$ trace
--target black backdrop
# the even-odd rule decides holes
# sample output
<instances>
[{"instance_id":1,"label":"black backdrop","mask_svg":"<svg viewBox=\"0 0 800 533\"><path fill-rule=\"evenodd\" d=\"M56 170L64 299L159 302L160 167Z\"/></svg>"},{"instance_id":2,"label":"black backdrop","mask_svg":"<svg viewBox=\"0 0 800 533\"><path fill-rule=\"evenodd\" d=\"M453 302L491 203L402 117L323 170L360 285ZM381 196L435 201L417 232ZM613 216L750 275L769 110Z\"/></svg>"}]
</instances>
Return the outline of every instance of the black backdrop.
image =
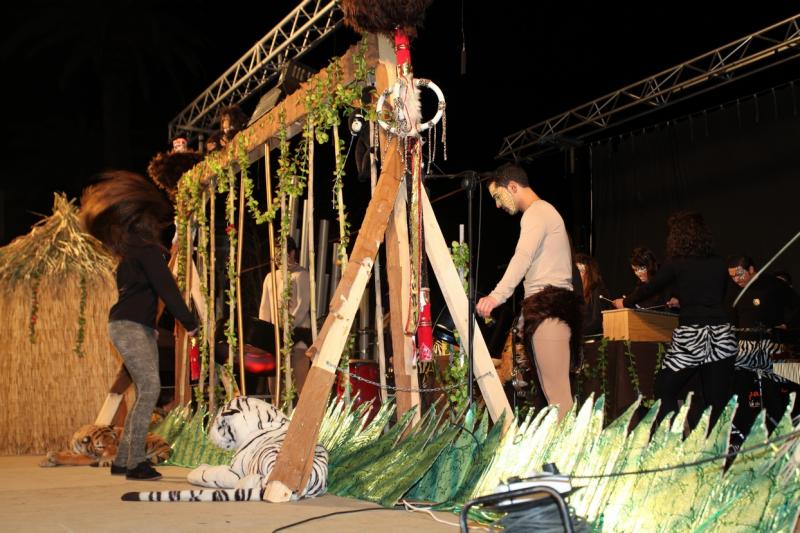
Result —
<instances>
[{"instance_id":1,"label":"black backdrop","mask_svg":"<svg viewBox=\"0 0 800 533\"><path fill-rule=\"evenodd\" d=\"M651 130L608 140L588 147L593 211L593 249L612 297L618 296L630 290L635 281L629 265L630 251L637 245L648 246L663 261L667 216L671 211L692 208L703 213L713 232L716 252L724 257L738 253L747 253L761 266L800 229L800 87L791 84L750 99L739 101L679 120L665 123ZM796 243L769 270L787 270L793 275L796 289L800 284L800 243Z\"/></svg>"}]
</instances>

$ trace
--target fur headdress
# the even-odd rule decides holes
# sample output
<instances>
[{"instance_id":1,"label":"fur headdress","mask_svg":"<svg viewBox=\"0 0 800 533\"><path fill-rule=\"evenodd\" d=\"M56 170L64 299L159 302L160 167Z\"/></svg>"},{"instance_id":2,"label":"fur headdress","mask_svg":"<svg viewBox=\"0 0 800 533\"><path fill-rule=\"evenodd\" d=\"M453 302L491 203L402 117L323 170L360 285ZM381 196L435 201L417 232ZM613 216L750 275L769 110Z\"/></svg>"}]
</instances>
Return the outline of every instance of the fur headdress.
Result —
<instances>
[{"instance_id":1,"label":"fur headdress","mask_svg":"<svg viewBox=\"0 0 800 533\"><path fill-rule=\"evenodd\" d=\"M181 176L203 159L202 155L194 151L187 151L183 152L157 153L150 161L146 170L148 174L158 187L164 190L169 194L170 198L174 199L177 191L177 185Z\"/></svg>"},{"instance_id":2,"label":"fur headdress","mask_svg":"<svg viewBox=\"0 0 800 533\"><path fill-rule=\"evenodd\" d=\"M342 0L341 5L344 15L344 22L359 33L369 32L386 34L390 35L394 29L398 27L405 31L410 36L415 36L417 28L421 26L424 19L425 11L430 4L432 0Z\"/></svg>"}]
</instances>

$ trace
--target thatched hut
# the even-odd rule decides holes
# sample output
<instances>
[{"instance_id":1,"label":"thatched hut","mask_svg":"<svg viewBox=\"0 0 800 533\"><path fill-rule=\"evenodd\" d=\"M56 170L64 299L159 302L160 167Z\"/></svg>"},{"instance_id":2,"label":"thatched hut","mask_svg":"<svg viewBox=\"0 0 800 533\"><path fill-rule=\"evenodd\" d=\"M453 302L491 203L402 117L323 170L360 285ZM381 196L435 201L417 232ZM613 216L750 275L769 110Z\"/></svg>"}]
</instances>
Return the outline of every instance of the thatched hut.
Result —
<instances>
[{"instance_id":1,"label":"thatched hut","mask_svg":"<svg viewBox=\"0 0 800 533\"><path fill-rule=\"evenodd\" d=\"M38 222L28 234L0 249L0 426L0 454L39 454L65 448L73 432L82 425L94 422L121 361L110 344L107 331L108 310L116 299L112 258L103 252L98 242L80 230L77 207L62 195L56 194L52 215Z\"/></svg>"}]
</instances>

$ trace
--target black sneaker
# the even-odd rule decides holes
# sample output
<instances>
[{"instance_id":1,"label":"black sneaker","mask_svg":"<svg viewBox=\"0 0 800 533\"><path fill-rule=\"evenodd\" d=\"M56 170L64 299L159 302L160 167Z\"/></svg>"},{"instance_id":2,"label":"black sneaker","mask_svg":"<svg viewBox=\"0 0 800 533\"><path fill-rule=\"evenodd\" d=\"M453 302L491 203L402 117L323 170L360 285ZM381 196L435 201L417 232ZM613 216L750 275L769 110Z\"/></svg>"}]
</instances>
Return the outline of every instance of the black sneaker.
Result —
<instances>
[{"instance_id":1,"label":"black sneaker","mask_svg":"<svg viewBox=\"0 0 800 533\"><path fill-rule=\"evenodd\" d=\"M160 479L162 476L159 472L154 469L149 461L140 462L134 469L127 469L126 475L126 479L131 480L145 480L152 481Z\"/></svg>"},{"instance_id":2,"label":"black sneaker","mask_svg":"<svg viewBox=\"0 0 800 533\"><path fill-rule=\"evenodd\" d=\"M112 463L110 467L110 471L112 475L120 475L127 474L127 467L125 466L118 466Z\"/></svg>"}]
</instances>

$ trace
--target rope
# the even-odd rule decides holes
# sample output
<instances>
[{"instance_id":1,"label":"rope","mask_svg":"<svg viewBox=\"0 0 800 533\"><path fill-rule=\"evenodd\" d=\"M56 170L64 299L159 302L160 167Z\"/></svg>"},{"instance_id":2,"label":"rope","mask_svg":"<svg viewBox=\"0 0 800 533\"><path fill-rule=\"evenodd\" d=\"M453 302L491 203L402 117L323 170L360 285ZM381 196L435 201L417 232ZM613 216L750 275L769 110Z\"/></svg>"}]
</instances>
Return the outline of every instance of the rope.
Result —
<instances>
[{"instance_id":1,"label":"rope","mask_svg":"<svg viewBox=\"0 0 800 533\"><path fill-rule=\"evenodd\" d=\"M355 380L370 384L384 390L392 390L400 392L418 392L422 393L435 392L444 392L464 386L467 384L467 380L454 384L448 385L443 387L427 388L398 387L389 385L382 385L378 382L344 371L337 367L337 372ZM487 372L475 378L478 381L487 376L491 375L491 372Z\"/></svg>"}]
</instances>

